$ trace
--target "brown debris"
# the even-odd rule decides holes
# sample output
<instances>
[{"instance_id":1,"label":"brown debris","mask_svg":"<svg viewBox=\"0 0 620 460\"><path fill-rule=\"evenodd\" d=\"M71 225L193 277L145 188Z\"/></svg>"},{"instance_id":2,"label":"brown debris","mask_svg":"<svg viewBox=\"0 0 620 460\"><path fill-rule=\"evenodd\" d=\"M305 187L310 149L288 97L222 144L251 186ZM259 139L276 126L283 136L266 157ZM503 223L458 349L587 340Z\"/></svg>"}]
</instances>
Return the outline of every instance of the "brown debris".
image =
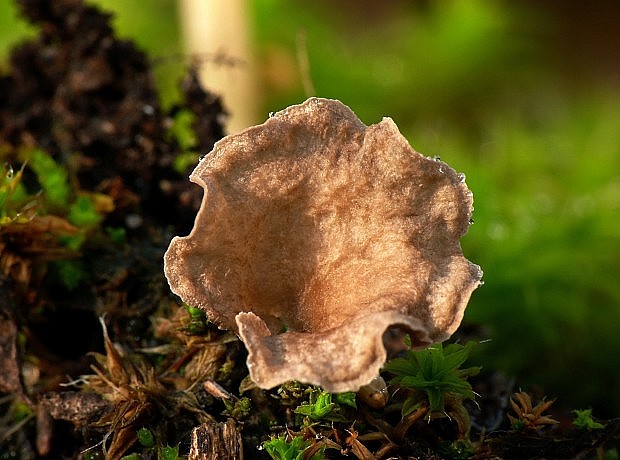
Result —
<instances>
[{"instance_id":1,"label":"brown debris","mask_svg":"<svg viewBox=\"0 0 620 460\"><path fill-rule=\"evenodd\" d=\"M102 415L104 411L109 410L109 403L101 394L93 392L71 391L50 392L42 396L39 404L55 419L67 420L73 423L77 427L83 427L96 420Z\"/></svg>"},{"instance_id":2,"label":"brown debris","mask_svg":"<svg viewBox=\"0 0 620 460\"><path fill-rule=\"evenodd\" d=\"M389 117L368 128L340 101L313 98L274 115L264 123L219 141L193 172L189 179L204 188L204 198L191 234L173 240L165 256L165 272L172 290L187 303L204 309L215 324L238 333L249 351L248 364L253 381L265 389L291 379L317 384L334 392L356 390L376 376L387 355L381 337L389 327L398 325L410 332L415 347L447 339L458 327L472 291L480 284L481 270L463 257L459 241L470 225L473 198L461 175L442 162L422 156L412 149Z\"/></svg>"},{"instance_id":3,"label":"brown debris","mask_svg":"<svg viewBox=\"0 0 620 460\"><path fill-rule=\"evenodd\" d=\"M521 427L525 429L536 430L546 425L554 425L560 423L551 417L543 414L554 404L555 400L546 401L542 400L537 405L533 405L531 396L527 392L521 391L514 394L514 399L510 399L510 403L517 417L507 414L507 415L513 427Z\"/></svg>"},{"instance_id":4,"label":"brown debris","mask_svg":"<svg viewBox=\"0 0 620 460\"><path fill-rule=\"evenodd\" d=\"M23 388L20 376L20 365L18 361L17 344L17 328L15 323L8 310L13 307L6 305L12 301L5 285L6 281L0 277L0 370L0 392L5 393L14 393L19 395L23 394Z\"/></svg>"},{"instance_id":5,"label":"brown debris","mask_svg":"<svg viewBox=\"0 0 620 460\"><path fill-rule=\"evenodd\" d=\"M9 278L14 282L20 297L24 295L31 283L33 268L40 267L43 262L74 257L74 252L60 244L59 237L75 234L78 229L62 218L50 215L32 217L23 222L11 222L0 226L0 275Z\"/></svg>"},{"instance_id":6,"label":"brown debris","mask_svg":"<svg viewBox=\"0 0 620 460\"><path fill-rule=\"evenodd\" d=\"M233 418L229 419L225 422L219 423L207 422L197 427L192 431L191 438L191 446L189 456L189 460L208 460L212 459L227 460L238 460L243 458L243 448L241 434Z\"/></svg>"},{"instance_id":7,"label":"brown debris","mask_svg":"<svg viewBox=\"0 0 620 460\"><path fill-rule=\"evenodd\" d=\"M53 420L46 408L39 404L36 409L36 425L37 429L36 442L36 448L38 455L44 457L49 454L52 446L53 428Z\"/></svg>"}]
</instances>

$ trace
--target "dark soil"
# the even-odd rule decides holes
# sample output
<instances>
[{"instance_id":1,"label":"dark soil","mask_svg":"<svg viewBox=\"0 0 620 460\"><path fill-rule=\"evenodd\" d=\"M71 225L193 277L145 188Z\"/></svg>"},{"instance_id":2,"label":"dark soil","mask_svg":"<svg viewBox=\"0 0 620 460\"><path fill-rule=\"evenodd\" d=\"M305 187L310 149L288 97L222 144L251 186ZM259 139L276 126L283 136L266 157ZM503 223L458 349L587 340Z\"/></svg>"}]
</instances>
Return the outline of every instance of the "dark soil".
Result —
<instances>
[{"instance_id":1,"label":"dark soil","mask_svg":"<svg viewBox=\"0 0 620 460\"><path fill-rule=\"evenodd\" d=\"M564 421L559 427L536 430L511 430L506 416L514 384L499 372L484 374L471 382L480 396L478 403L467 406L473 421L471 435L464 438L452 420L436 417L415 423L397 443L386 434L401 420L397 397L384 408L373 409L358 399L357 408L342 408L343 420L303 425L293 411L317 389L295 384L270 391L258 390L247 378L244 348L235 336L212 326L200 312L185 307L170 293L162 271L162 257L172 235L189 233L203 191L186 180L199 152L205 154L224 133L225 110L220 99L201 87L191 66L181 84L182 101L164 111L153 81L151 61L131 42L117 39L110 25L110 16L78 0L18 0L22 15L40 28L37 37L14 48L9 67L0 76L0 156L8 179L22 169L22 185L33 200L20 210L27 219L12 215L0 223L0 459L67 458L118 458L134 452L137 458L161 458L164 446L178 446L180 455L188 456L194 427L228 427L241 437L246 459L269 457L257 447L271 436L297 433L326 447L327 458L571 458L601 455L606 449L619 448L620 421L608 421L601 429L577 430ZM65 171L71 190L66 206L46 200L43 181L29 159L37 149L45 152ZM100 217L94 224L77 224L69 209L82 196L89 197ZM190 114L193 145L185 144L172 129ZM176 162L190 151L197 155L185 171ZM154 438L152 443L142 437L147 429Z\"/></svg>"}]
</instances>

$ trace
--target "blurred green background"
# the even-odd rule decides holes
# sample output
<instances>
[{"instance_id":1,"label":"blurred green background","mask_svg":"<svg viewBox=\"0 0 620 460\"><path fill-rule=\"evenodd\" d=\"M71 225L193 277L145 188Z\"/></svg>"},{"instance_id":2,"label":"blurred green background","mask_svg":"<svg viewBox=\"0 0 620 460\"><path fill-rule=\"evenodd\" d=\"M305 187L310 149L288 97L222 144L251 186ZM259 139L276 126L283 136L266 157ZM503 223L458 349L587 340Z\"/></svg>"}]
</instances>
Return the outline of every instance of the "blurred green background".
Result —
<instances>
[{"instance_id":1,"label":"blurred green background","mask_svg":"<svg viewBox=\"0 0 620 460\"><path fill-rule=\"evenodd\" d=\"M475 358L487 369L500 369L516 376L522 387L537 387L569 409L593 407L595 416L620 416L620 179L620 4L614 0L597 2L466 0L386 1L349 0L343 1L247 0L258 66L256 77L262 88L257 95L263 114L305 100L304 77L311 81L316 96L337 98L348 104L367 125L390 115L416 150L442 159L465 174L476 199L475 223L462 241L465 255L485 269L485 284L474 293L464 322L482 326L482 336L492 340L480 347ZM100 0L94 2L115 13L115 23L119 36L132 38L156 60L156 77L166 103L174 102L176 82L184 72L183 45L175 0L140 2ZM14 5L0 1L0 61L5 69L10 46L34 31L16 18ZM307 57L310 69L306 74L300 71L300 55Z\"/></svg>"}]
</instances>

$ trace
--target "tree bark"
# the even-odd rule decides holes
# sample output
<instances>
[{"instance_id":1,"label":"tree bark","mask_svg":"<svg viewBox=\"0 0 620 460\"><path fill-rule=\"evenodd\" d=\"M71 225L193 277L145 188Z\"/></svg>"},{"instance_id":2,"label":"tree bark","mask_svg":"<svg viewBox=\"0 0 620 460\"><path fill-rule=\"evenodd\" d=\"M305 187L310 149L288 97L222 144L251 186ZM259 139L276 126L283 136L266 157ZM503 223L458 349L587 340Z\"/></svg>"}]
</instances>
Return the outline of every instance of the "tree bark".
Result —
<instances>
[{"instance_id":1,"label":"tree bark","mask_svg":"<svg viewBox=\"0 0 620 460\"><path fill-rule=\"evenodd\" d=\"M243 460L243 448L241 435L233 419L229 419L225 422L219 423L206 423L194 429L191 436L191 447L189 456L189 460Z\"/></svg>"}]
</instances>

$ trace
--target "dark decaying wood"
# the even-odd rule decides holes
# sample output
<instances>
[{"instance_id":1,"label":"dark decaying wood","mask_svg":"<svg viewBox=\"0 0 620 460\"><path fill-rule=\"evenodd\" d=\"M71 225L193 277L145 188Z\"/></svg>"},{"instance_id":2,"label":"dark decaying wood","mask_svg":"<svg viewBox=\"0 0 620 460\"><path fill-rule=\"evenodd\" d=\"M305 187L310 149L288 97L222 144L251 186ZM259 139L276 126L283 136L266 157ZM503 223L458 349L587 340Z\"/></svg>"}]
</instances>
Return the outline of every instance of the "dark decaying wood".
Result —
<instances>
[{"instance_id":1,"label":"dark decaying wood","mask_svg":"<svg viewBox=\"0 0 620 460\"><path fill-rule=\"evenodd\" d=\"M189 460L243 460L243 455L242 438L234 419L229 419L225 422L219 423L205 423L193 430L191 437L191 447L189 455Z\"/></svg>"}]
</instances>

